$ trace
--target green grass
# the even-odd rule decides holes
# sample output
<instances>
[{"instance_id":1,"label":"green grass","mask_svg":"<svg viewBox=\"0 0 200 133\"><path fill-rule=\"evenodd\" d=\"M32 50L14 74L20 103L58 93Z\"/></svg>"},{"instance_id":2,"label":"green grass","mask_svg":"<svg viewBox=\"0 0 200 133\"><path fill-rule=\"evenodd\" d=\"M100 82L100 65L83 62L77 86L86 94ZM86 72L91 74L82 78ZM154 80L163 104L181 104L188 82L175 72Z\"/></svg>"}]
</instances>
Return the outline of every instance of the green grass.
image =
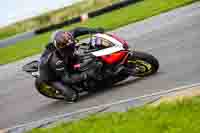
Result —
<instances>
[{"instance_id":1,"label":"green grass","mask_svg":"<svg viewBox=\"0 0 200 133\"><path fill-rule=\"evenodd\" d=\"M134 5L131 5L127 7L99 16L95 18L91 19L84 23L80 23L67 27L66 28L66 29L70 29L74 27L80 26L95 27L103 27L107 29L108 30L110 30L138 21L161 13L181 6L189 4L199 0L145 0L143 1L138 3ZM0 64L4 64L21 59L25 57L40 53L42 50L44 46L48 41L49 39L50 33L48 33L23 41L17 43L17 44L9 46L5 48L0 48Z\"/></svg>"},{"instance_id":2,"label":"green grass","mask_svg":"<svg viewBox=\"0 0 200 133\"><path fill-rule=\"evenodd\" d=\"M0 39L3 39L16 34L19 33L32 30L33 29L38 29L38 28L54 24L59 23L72 18L73 17L78 16L84 12L88 12L104 7L116 2L120 1L118 0L85 0L74 4L70 6L65 7L57 10L42 14L42 15L27 19L23 21L20 21L14 24L9 25L5 27L0 28Z\"/></svg>"},{"instance_id":3,"label":"green grass","mask_svg":"<svg viewBox=\"0 0 200 133\"><path fill-rule=\"evenodd\" d=\"M173 103L163 103L159 106L154 107L146 105L146 106L135 108L123 113L113 112L115 113L107 113L90 116L79 121L74 121L67 123L63 123L52 128L42 128L34 129L27 133L199 133L200 131L200 125L199 127L200 121L200 97L193 97L193 98L175 102Z\"/></svg>"}]
</instances>

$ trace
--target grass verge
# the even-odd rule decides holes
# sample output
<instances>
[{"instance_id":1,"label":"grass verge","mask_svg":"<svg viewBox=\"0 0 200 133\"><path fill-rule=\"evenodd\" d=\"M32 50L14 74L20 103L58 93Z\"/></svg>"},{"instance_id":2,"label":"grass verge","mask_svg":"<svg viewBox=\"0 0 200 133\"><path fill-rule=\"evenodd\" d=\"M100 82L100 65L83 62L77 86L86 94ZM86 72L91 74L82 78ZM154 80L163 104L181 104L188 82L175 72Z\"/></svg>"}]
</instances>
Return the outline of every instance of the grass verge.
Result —
<instances>
[{"instance_id":1,"label":"grass verge","mask_svg":"<svg viewBox=\"0 0 200 133\"><path fill-rule=\"evenodd\" d=\"M42 128L34 129L27 133L65 133L63 132L72 133L190 133L200 133L200 126L199 128L200 121L200 97L195 97L168 103L162 103L158 106L147 106L149 105L128 110L127 112L121 113L113 112L115 113L107 113L90 116L86 118L79 121L74 121L67 123L63 123L52 128Z\"/></svg>"},{"instance_id":2,"label":"grass verge","mask_svg":"<svg viewBox=\"0 0 200 133\"><path fill-rule=\"evenodd\" d=\"M0 39L4 39L10 36L16 35L16 34L31 30L36 29L50 25L62 22L66 20L68 20L72 18L80 15L85 12L88 12L102 8L111 4L120 1L118 0L83 0L83 1L76 3L70 6L65 7L57 10L42 14L42 15L20 21L14 24L13 24L0 28Z\"/></svg>"},{"instance_id":3,"label":"grass verge","mask_svg":"<svg viewBox=\"0 0 200 133\"><path fill-rule=\"evenodd\" d=\"M99 16L95 18L91 19L84 23L80 23L66 27L66 29L70 29L74 27L81 26L94 27L98 27L100 26L110 30L141 20L167 11L178 7L186 5L199 0L146 0L142 1L137 3L138 4L131 5L127 7ZM34 37L30 39L19 42L17 44L9 46L5 48L0 48L0 64L4 64L21 59L25 57L40 53L42 50L44 46L48 41L50 34L51 33L46 33L39 36Z\"/></svg>"}]
</instances>

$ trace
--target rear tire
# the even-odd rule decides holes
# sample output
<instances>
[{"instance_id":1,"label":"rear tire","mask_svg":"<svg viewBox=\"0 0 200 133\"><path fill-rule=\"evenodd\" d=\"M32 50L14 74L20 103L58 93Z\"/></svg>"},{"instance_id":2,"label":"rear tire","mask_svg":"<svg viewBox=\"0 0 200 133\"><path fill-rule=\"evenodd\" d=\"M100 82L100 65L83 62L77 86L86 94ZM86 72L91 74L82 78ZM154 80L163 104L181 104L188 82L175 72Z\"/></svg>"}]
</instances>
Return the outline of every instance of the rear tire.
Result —
<instances>
[{"instance_id":1,"label":"rear tire","mask_svg":"<svg viewBox=\"0 0 200 133\"><path fill-rule=\"evenodd\" d=\"M27 64L25 64L22 68L22 70L26 72L34 72L38 71L39 62L36 60L31 62Z\"/></svg>"},{"instance_id":2,"label":"rear tire","mask_svg":"<svg viewBox=\"0 0 200 133\"><path fill-rule=\"evenodd\" d=\"M62 94L63 93L59 91L46 83L41 81L37 78L35 81L35 86L38 92L44 96L50 98L60 100L66 100L66 97ZM79 98L79 94L76 90L73 96L73 100L72 98L71 102L76 102Z\"/></svg>"},{"instance_id":3,"label":"rear tire","mask_svg":"<svg viewBox=\"0 0 200 133\"><path fill-rule=\"evenodd\" d=\"M134 51L132 55L128 58L127 65L130 70L131 66L132 68L133 66L136 71L135 74L135 76L139 77L143 77L151 75L157 72L159 68L159 63L157 59L153 56L149 54L142 52Z\"/></svg>"}]
</instances>

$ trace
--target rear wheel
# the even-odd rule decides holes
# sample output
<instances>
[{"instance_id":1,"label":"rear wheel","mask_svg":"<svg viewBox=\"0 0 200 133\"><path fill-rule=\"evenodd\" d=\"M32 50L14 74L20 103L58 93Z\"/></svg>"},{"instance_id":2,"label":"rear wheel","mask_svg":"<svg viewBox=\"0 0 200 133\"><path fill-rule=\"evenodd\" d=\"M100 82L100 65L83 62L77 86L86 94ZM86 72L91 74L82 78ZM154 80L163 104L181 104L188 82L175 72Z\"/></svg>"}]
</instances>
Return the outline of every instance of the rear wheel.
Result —
<instances>
[{"instance_id":1,"label":"rear wheel","mask_svg":"<svg viewBox=\"0 0 200 133\"><path fill-rule=\"evenodd\" d=\"M34 72L38 71L38 68L39 62L35 60L36 61L33 61L27 64L22 67L22 70L26 72Z\"/></svg>"},{"instance_id":2,"label":"rear wheel","mask_svg":"<svg viewBox=\"0 0 200 133\"><path fill-rule=\"evenodd\" d=\"M36 88L40 94L49 98L60 100L64 100L66 99L64 95L61 93L63 92L61 92L47 84L48 83L42 82L40 82L40 81L36 79L35 84ZM79 96L78 92L76 90L75 93L73 95L73 99L70 101L74 101L74 102L78 100Z\"/></svg>"},{"instance_id":3,"label":"rear wheel","mask_svg":"<svg viewBox=\"0 0 200 133\"><path fill-rule=\"evenodd\" d=\"M157 71L159 67L159 63L157 59L153 56L149 54L142 52L134 51L132 55L128 58L127 65L127 66L129 69L134 71L134 75L139 77L143 77L151 75L157 72Z\"/></svg>"}]
</instances>

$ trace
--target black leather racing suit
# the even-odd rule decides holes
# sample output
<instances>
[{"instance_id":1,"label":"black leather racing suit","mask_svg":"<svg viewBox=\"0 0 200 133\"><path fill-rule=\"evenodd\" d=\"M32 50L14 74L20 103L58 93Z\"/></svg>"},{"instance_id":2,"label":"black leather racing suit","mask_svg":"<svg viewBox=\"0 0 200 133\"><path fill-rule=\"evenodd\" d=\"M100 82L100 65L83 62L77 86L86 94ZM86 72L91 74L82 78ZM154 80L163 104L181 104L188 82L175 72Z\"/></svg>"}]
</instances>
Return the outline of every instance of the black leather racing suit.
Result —
<instances>
[{"instance_id":1,"label":"black leather racing suit","mask_svg":"<svg viewBox=\"0 0 200 133\"><path fill-rule=\"evenodd\" d=\"M91 72L95 72L92 74L95 74L96 69L97 69L102 65L100 65L97 63L93 63L93 67L91 67L95 70L89 71L91 73L89 74L86 72L75 72L73 69L73 65L79 63L79 58L78 56L74 54L73 56L63 59L59 54L59 53L55 48L53 45L53 43L49 43L46 47L46 48L42 55L40 59L40 63L39 67L40 71L40 76L37 80L37 82L46 82L62 92L69 100L73 90L69 89L71 88L66 86L72 84L73 84L87 79L89 75L92 75ZM74 38L90 33L94 33L103 32L102 29L97 29L81 28L77 28L75 29L70 31L70 32Z\"/></svg>"}]
</instances>

